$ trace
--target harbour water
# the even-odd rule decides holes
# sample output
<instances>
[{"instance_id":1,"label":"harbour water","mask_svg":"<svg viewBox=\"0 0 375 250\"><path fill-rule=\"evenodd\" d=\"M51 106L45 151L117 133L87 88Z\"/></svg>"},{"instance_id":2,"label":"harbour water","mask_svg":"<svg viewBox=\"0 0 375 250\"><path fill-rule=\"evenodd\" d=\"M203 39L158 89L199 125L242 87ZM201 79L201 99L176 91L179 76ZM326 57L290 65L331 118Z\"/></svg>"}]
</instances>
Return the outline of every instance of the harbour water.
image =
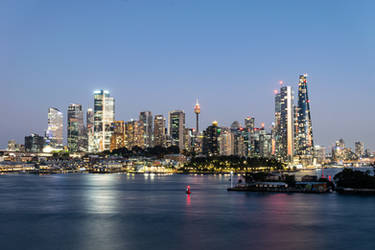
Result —
<instances>
[{"instance_id":1,"label":"harbour water","mask_svg":"<svg viewBox=\"0 0 375 250\"><path fill-rule=\"evenodd\" d=\"M92 250L99 249L223 249L375 249L374 233L375 219L375 196L342 195L338 194L262 193L227 192L228 177L221 175L194 176L190 175L137 175L115 174L101 175L87 174L37 176L33 175L0 175L0 249L88 249ZM191 185L192 195L185 195L185 185Z\"/></svg>"}]
</instances>

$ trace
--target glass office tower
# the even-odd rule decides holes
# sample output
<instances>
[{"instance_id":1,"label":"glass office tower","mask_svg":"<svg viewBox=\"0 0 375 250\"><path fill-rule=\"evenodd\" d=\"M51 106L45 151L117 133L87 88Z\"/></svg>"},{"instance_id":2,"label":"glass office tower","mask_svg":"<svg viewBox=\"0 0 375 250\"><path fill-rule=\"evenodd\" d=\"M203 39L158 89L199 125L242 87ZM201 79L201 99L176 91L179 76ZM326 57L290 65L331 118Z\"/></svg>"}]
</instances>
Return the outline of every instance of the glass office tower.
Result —
<instances>
[{"instance_id":1,"label":"glass office tower","mask_svg":"<svg viewBox=\"0 0 375 250\"><path fill-rule=\"evenodd\" d=\"M52 107L51 106L48 110L48 127L46 133L46 143L52 147L55 148L62 148L63 146L63 114L59 109Z\"/></svg>"},{"instance_id":2,"label":"glass office tower","mask_svg":"<svg viewBox=\"0 0 375 250\"><path fill-rule=\"evenodd\" d=\"M296 132L296 155L304 157L312 157L314 148L313 137L312 125L310 109L310 101L308 96L307 79L307 75L299 75L298 92L298 103L297 110L298 114L296 116L297 121Z\"/></svg>"},{"instance_id":3,"label":"glass office tower","mask_svg":"<svg viewBox=\"0 0 375 250\"><path fill-rule=\"evenodd\" d=\"M106 150L110 150L111 139L112 133L112 124L115 119L115 101L113 97L111 97L109 92L105 90L98 90L94 92L94 136L92 152L100 152Z\"/></svg>"},{"instance_id":4,"label":"glass office tower","mask_svg":"<svg viewBox=\"0 0 375 250\"><path fill-rule=\"evenodd\" d=\"M74 152L86 151L85 138L85 131L83 117L82 105L78 104L71 104L68 106L67 121L67 137L68 147L69 151Z\"/></svg>"}]
</instances>

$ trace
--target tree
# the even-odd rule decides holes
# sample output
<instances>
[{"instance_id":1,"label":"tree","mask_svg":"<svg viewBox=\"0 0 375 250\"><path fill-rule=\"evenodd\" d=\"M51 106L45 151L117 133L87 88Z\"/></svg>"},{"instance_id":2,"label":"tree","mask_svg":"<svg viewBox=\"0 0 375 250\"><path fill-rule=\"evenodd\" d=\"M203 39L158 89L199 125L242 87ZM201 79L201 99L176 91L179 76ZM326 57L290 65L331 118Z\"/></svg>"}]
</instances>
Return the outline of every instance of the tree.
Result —
<instances>
[{"instance_id":1,"label":"tree","mask_svg":"<svg viewBox=\"0 0 375 250\"><path fill-rule=\"evenodd\" d=\"M334 176L334 179L336 183L339 188L364 188L375 189L375 177L370 175L369 171L364 172L362 171L355 171L351 169L347 168L344 169L344 170Z\"/></svg>"}]
</instances>

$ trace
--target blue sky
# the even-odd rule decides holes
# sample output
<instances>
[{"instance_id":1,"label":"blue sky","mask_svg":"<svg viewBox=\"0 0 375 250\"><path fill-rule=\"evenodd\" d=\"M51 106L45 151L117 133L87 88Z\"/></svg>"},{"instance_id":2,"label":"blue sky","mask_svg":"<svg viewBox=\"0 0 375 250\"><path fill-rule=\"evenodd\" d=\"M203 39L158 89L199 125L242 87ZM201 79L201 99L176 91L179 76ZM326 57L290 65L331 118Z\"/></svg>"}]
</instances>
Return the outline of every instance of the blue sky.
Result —
<instances>
[{"instance_id":1,"label":"blue sky","mask_svg":"<svg viewBox=\"0 0 375 250\"><path fill-rule=\"evenodd\" d=\"M99 88L108 89L116 100L116 119L125 120L138 117L139 111L150 110L155 114L164 114L173 109L186 110L187 126L194 126L193 106L198 96L201 104L201 128L205 127L214 120L218 120L219 125L229 125L235 120L242 122L247 115L254 116L258 125L263 121L269 128L273 120L273 90L279 87L278 81L282 80L297 90L298 74L308 73L314 133L316 144L330 146L342 136L350 147L355 140L360 140L375 151L374 115L375 51L375 18L372 12L375 8L375 1L284 1L158 0L101 0L93 1L1 0L0 5L0 81L2 93L0 100L0 148L5 148L9 139L16 139L18 143L23 143L23 137L31 132L43 134L47 124L47 110L51 105L65 111L70 103L81 103L86 110L93 102L92 91Z\"/></svg>"}]
</instances>

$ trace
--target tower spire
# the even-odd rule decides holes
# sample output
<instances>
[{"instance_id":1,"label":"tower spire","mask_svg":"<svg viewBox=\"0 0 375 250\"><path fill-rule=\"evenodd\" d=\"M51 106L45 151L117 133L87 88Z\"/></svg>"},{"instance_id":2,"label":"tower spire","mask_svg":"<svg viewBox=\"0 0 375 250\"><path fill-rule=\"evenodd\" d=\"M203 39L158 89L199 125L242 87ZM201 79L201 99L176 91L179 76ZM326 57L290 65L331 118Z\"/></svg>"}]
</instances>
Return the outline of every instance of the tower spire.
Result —
<instances>
[{"instance_id":1,"label":"tower spire","mask_svg":"<svg viewBox=\"0 0 375 250\"><path fill-rule=\"evenodd\" d=\"M196 103L194 107L194 112L196 115L196 135L200 134L199 133L199 122L200 106L198 101L198 97L196 100Z\"/></svg>"}]
</instances>

